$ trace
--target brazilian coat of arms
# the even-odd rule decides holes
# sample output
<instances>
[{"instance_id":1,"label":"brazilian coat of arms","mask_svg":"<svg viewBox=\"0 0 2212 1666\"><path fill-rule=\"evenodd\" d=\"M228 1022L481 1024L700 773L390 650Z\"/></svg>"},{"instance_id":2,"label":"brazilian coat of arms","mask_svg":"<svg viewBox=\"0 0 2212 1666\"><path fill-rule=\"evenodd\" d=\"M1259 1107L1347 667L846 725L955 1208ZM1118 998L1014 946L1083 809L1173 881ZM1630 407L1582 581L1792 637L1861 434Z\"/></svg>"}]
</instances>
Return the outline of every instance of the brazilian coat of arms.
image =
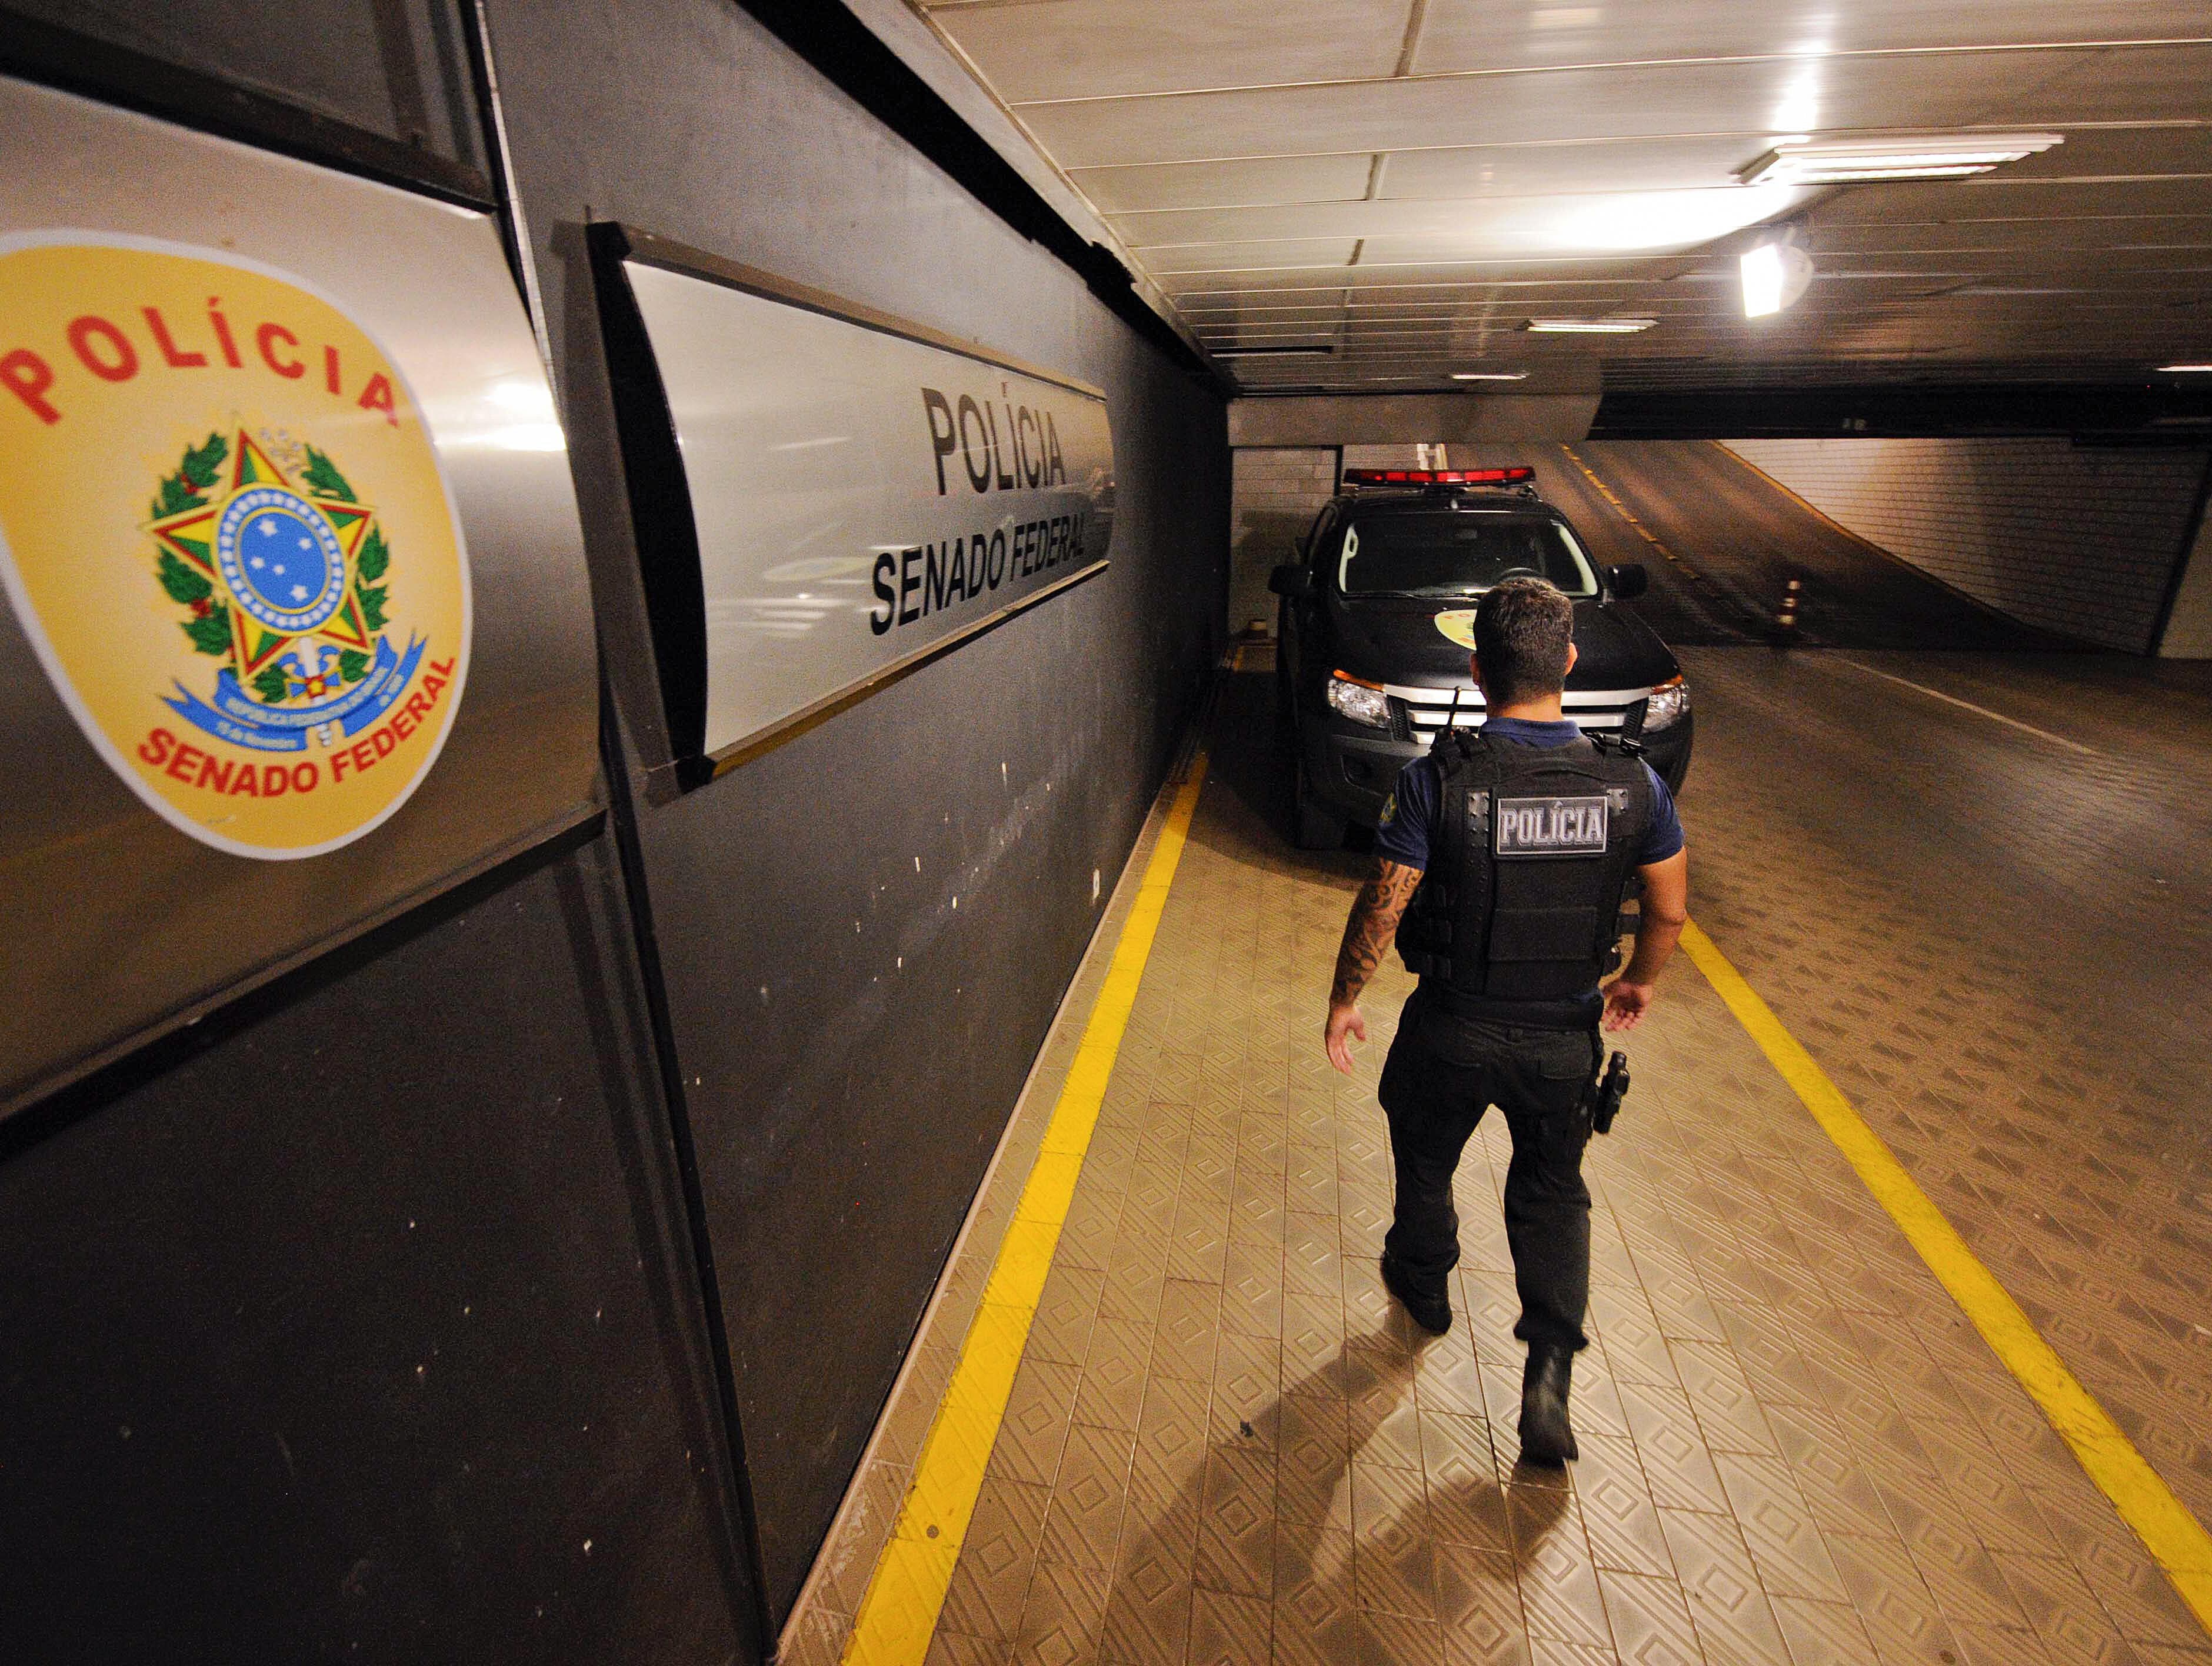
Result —
<instances>
[{"instance_id":1,"label":"brazilian coat of arms","mask_svg":"<svg viewBox=\"0 0 2212 1666\"><path fill-rule=\"evenodd\" d=\"M424 648L419 640L397 651L385 635L392 556L373 507L362 502L332 459L310 444L289 448L289 471L277 461L281 444L236 429L185 448L176 470L159 481L149 529L156 547L155 579L168 599L184 611L178 623L194 650L216 662L212 688L198 692L182 685L164 702L193 725L234 745L273 752L304 751L312 731L350 737L374 722L407 687Z\"/></svg>"}]
</instances>

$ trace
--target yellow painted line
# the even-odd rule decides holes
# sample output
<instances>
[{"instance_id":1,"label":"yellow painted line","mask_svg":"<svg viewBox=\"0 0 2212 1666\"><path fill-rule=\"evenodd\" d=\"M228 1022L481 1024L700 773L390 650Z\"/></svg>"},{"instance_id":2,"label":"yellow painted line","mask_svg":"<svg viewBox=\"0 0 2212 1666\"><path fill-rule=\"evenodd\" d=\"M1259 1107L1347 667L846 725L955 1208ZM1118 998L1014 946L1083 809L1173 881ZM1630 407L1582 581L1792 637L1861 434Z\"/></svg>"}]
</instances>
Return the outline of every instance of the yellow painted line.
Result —
<instances>
[{"instance_id":1,"label":"yellow painted line","mask_svg":"<svg viewBox=\"0 0 2212 1666\"><path fill-rule=\"evenodd\" d=\"M877 1566L842 1658L848 1666L921 1666L929 1648L1032 1323L1200 793L1208 759L1201 749L1171 803L1046 1131L1042 1151L1024 1189L945 1396L927 1436L889 1544Z\"/></svg>"},{"instance_id":2,"label":"yellow painted line","mask_svg":"<svg viewBox=\"0 0 2212 1666\"><path fill-rule=\"evenodd\" d=\"M1814 1060L1706 935L1691 923L1681 937L1684 950L1851 1164L2008 1370L2015 1376L2165 1572L2209 1633L2212 1632L2212 1535L2179 1500L2038 1331L2027 1316Z\"/></svg>"},{"instance_id":3,"label":"yellow painted line","mask_svg":"<svg viewBox=\"0 0 2212 1666\"><path fill-rule=\"evenodd\" d=\"M1668 545L1648 529L1614 492L1569 445L1561 441L1560 449L1604 498L1638 533L1668 562L1681 569L1686 577L1696 580L1699 575L1676 556Z\"/></svg>"}]
</instances>

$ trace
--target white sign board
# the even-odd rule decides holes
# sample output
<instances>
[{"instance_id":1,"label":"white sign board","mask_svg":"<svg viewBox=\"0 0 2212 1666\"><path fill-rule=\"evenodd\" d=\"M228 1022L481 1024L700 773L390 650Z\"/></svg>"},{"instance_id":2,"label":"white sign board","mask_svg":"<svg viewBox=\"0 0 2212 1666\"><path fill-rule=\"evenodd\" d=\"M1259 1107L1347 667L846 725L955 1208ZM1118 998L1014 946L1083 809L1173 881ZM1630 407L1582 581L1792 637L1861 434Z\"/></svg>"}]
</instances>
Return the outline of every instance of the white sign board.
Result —
<instances>
[{"instance_id":1,"label":"white sign board","mask_svg":"<svg viewBox=\"0 0 2212 1666\"><path fill-rule=\"evenodd\" d=\"M1114 464L1105 398L1097 392L862 321L632 259L623 267L652 344L680 448L703 573L708 672L705 753L720 755L1004 617L1103 565L1110 537Z\"/></svg>"}]
</instances>

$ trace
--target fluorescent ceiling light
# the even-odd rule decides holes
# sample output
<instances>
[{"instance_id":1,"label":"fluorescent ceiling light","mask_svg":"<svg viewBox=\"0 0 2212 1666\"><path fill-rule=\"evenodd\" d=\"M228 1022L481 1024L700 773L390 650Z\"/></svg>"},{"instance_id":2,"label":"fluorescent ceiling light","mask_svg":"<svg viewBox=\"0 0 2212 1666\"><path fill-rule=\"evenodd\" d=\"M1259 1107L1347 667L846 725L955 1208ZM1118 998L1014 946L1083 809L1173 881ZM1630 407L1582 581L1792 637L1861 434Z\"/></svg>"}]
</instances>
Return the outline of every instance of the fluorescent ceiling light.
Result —
<instances>
[{"instance_id":1,"label":"fluorescent ceiling light","mask_svg":"<svg viewBox=\"0 0 2212 1666\"><path fill-rule=\"evenodd\" d=\"M2160 374L2212 374L2212 362L2198 363L2171 363L2158 368Z\"/></svg>"},{"instance_id":2,"label":"fluorescent ceiling light","mask_svg":"<svg viewBox=\"0 0 2212 1666\"><path fill-rule=\"evenodd\" d=\"M1215 357L1232 357L1272 356L1330 356L1336 350L1333 345L1294 345L1266 344L1238 346L1218 346L1209 350Z\"/></svg>"},{"instance_id":3,"label":"fluorescent ceiling light","mask_svg":"<svg viewBox=\"0 0 2212 1666\"><path fill-rule=\"evenodd\" d=\"M1774 314L1794 304L1805 293L1813 274L1813 264L1808 254L1792 244L1770 242L1757 246L1739 258L1745 317L1756 318Z\"/></svg>"},{"instance_id":4,"label":"fluorescent ceiling light","mask_svg":"<svg viewBox=\"0 0 2212 1666\"><path fill-rule=\"evenodd\" d=\"M1686 189L1612 192L1486 202L1478 246L1493 255L1547 258L1563 254L1641 253L1686 251L1787 214L1809 192L1784 183L1747 187L1731 184ZM1468 243L1462 252L1476 252L1478 244Z\"/></svg>"},{"instance_id":5,"label":"fluorescent ceiling light","mask_svg":"<svg viewBox=\"0 0 2212 1666\"><path fill-rule=\"evenodd\" d=\"M1957 178L1981 173L2062 144L2063 136L2050 133L1969 134L1853 140L1782 141L1736 174L1741 185L1828 185L1889 179Z\"/></svg>"},{"instance_id":6,"label":"fluorescent ceiling light","mask_svg":"<svg viewBox=\"0 0 2212 1666\"><path fill-rule=\"evenodd\" d=\"M1776 313L1781 310L1784 276L1779 247L1767 243L1744 253L1740 261L1744 313L1748 319Z\"/></svg>"},{"instance_id":7,"label":"fluorescent ceiling light","mask_svg":"<svg viewBox=\"0 0 2212 1666\"><path fill-rule=\"evenodd\" d=\"M1657 320L1649 318L1606 317L1602 318L1531 318L1524 327L1531 332L1548 333L1626 334L1639 332L1654 327Z\"/></svg>"},{"instance_id":8,"label":"fluorescent ceiling light","mask_svg":"<svg viewBox=\"0 0 2212 1666\"><path fill-rule=\"evenodd\" d=\"M1514 382L1527 379L1527 371L1509 372L1469 372L1450 373L1450 380L1468 382L1487 381L1500 382Z\"/></svg>"},{"instance_id":9,"label":"fluorescent ceiling light","mask_svg":"<svg viewBox=\"0 0 2212 1666\"><path fill-rule=\"evenodd\" d=\"M1773 116L1773 125L1788 129L1816 128L1820 125L1822 85L1822 68L1816 64L1788 83L1783 89L1781 100Z\"/></svg>"}]
</instances>

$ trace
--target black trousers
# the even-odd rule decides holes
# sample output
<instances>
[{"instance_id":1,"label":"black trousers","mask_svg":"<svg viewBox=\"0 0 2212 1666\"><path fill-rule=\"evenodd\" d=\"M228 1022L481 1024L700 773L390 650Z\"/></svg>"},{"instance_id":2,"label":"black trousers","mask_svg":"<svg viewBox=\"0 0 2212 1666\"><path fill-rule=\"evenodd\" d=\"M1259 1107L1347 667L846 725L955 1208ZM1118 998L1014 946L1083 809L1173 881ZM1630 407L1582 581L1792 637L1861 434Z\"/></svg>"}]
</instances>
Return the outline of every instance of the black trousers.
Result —
<instances>
[{"instance_id":1,"label":"black trousers","mask_svg":"<svg viewBox=\"0 0 2212 1666\"><path fill-rule=\"evenodd\" d=\"M1504 1219L1522 1311L1514 1334L1528 1344L1582 1348L1589 1289L1590 1196L1580 1170L1589 1128L1581 1099L1598 1059L1594 1034L1467 1018L1448 1012L1431 991L1418 991L1407 1002L1380 1081L1379 1096L1388 1118L1395 1174L1395 1220L1385 1241L1386 1251L1416 1289L1443 1297L1461 1255L1452 1182L1466 1143L1491 1104L1504 1111L1511 1137L1512 1156L1504 1190Z\"/></svg>"}]
</instances>

